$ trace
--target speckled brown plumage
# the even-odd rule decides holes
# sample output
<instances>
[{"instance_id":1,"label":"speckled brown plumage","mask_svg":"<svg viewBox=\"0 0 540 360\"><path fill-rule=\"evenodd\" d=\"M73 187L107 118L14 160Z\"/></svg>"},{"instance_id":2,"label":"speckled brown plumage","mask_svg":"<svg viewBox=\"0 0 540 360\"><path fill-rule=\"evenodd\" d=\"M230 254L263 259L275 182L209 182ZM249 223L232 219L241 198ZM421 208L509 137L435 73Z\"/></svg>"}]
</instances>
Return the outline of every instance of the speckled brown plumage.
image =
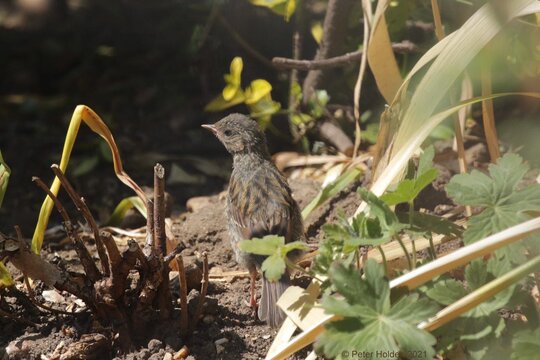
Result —
<instances>
[{"instance_id":1,"label":"speckled brown plumage","mask_svg":"<svg viewBox=\"0 0 540 360\"><path fill-rule=\"evenodd\" d=\"M265 257L240 251L238 244L242 239L261 238L269 234L284 236L286 242L304 240L302 220L298 205L292 197L287 181L271 161L267 148L265 137L256 122L241 114L231 114L213 125L204 125L213 132L233 156L233 170L230 180L227 201L227 215L232 246L238 262L244 266L255 276ZM266 320L270 326L276 327L284 320L284 313L274 305L289 284L289 276L287 272L279 281L270 282L263 277L262 290L258 313L260 320ZM292 258L298 254L291 254Z\"/></svg>"}]
</instances>

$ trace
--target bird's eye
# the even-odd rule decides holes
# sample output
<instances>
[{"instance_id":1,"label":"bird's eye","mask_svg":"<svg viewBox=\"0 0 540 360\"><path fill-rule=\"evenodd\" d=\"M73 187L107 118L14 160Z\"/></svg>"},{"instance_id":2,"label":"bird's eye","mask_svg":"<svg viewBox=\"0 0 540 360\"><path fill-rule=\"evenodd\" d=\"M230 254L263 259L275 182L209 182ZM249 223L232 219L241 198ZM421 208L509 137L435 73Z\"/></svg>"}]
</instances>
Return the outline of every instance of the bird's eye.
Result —
<instances>
[{"instance_id":1,"label":"bird's eye","mask_svg":"<svg viewBox=\"0 0 540 360\"><path fill-rule=\"evenodd\" d=\"M225 136L229 136L232 135L232 131L230 130L225 130L224 133Z\"/></svg>"}]
</instances>

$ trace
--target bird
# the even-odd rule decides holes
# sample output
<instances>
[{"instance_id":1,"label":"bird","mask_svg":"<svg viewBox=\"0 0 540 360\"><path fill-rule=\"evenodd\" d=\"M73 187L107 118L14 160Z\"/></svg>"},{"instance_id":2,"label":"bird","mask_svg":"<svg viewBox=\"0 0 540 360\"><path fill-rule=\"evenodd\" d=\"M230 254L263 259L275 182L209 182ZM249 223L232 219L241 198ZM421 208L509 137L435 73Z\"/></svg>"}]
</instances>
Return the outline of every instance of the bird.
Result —
<instances>
[{"instance_id":1,"label":"bird","mask_svg":"<svg viewBox=\"0 0 540 360\"><path fill-rule=\"evenodd\" d=\"M300 210L297 202L293 199L291 190L284 175L280 172L272 161L267 146L265 134L256 121L243 114L233 113L213 124L206 124L201 126L211 131L221 142L233 158L233 168L229 183L226 204L226 214L228 222L228 231L237 262L248 269L251 277L250 292L250 305L258 318L274 328L280 325L285 318L284 312L276 306L276 302L290 284L290 275L287 270L278 281L270 281L262 274L262 291L259 305L257 305L255 290L258 271L266 257L241 251L238 245L240 241L272 235L283 236L286 243L297 241L305 241L304 229ZM288 253L289 259L293 261L301 254L299 250Z\"/></svg>"}]
</instances>

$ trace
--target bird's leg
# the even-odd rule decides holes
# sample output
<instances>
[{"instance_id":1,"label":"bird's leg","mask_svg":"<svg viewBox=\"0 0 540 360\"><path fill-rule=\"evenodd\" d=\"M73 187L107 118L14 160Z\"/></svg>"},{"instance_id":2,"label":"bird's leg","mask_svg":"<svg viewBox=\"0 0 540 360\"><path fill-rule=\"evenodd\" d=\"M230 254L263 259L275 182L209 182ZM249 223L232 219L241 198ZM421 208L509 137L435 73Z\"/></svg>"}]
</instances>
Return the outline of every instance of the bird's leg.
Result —
<instances>
[{"instance_id":1,"label":"bird's leg","mask_svg":"<svg viewBox=\"0 0 540 360\"><path fill-rule=\"evenodd\" d=\"M256 269L252 269L254 270L250 270L250 276L251 280L250 285L250 302L249 304L252 310L253 314L256 319L257 315L257 310L258 306L256 296L256 286L257 276L258 274Z\"/></svg>"}]
</instances>

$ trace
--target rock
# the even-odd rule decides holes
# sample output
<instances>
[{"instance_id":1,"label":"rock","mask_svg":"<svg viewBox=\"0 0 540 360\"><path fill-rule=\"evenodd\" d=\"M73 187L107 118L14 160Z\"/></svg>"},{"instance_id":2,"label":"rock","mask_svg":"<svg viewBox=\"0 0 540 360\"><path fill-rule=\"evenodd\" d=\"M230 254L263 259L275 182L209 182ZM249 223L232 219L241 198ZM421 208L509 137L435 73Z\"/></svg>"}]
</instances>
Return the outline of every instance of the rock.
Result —
<instances>
[{"instance_id":1,"label":"rock","mask_svg":"<svg viewBox=\"0 0 540 360\"><path fill-rule=\"evenodd\" d=\"M218 345L222 345L226 343L228 343L229 340L228 339L224 337L225 338L221 338L214 341L214 342L216 346Z\"/></svg>"},{"instance_id":2,"label":"rock","mask_svg":"<svg viewBox=\"0 0 540 360\"><path fill-rule=\"evenodd\" d=\"M159 351L162 347L163 349L163 344L160 340L156 339L151 339L148 344L148 349L151 353L155 353Z\"/></svg>"},{"instance_id":3,"label":"rock","mask_svg":"<svg viewBox=\"0 0 540 360\"><path fill-rule=\"evenodd\" d=\"M215 320L214 316L210 315L205 315L207 316L204 316L202 320L203 322L204 323L208 325L213 323Z\"/></svg>"},{"instance_id":4,"label":"rock","mask_svg":"<svg viewBox=\"0 0 540 360\"><path fill-rule=\"evenodd\" d=\"M173 360L173 355L170 353L166 353L163 358L163 360Z\"/></svg>"}]
</instances>

